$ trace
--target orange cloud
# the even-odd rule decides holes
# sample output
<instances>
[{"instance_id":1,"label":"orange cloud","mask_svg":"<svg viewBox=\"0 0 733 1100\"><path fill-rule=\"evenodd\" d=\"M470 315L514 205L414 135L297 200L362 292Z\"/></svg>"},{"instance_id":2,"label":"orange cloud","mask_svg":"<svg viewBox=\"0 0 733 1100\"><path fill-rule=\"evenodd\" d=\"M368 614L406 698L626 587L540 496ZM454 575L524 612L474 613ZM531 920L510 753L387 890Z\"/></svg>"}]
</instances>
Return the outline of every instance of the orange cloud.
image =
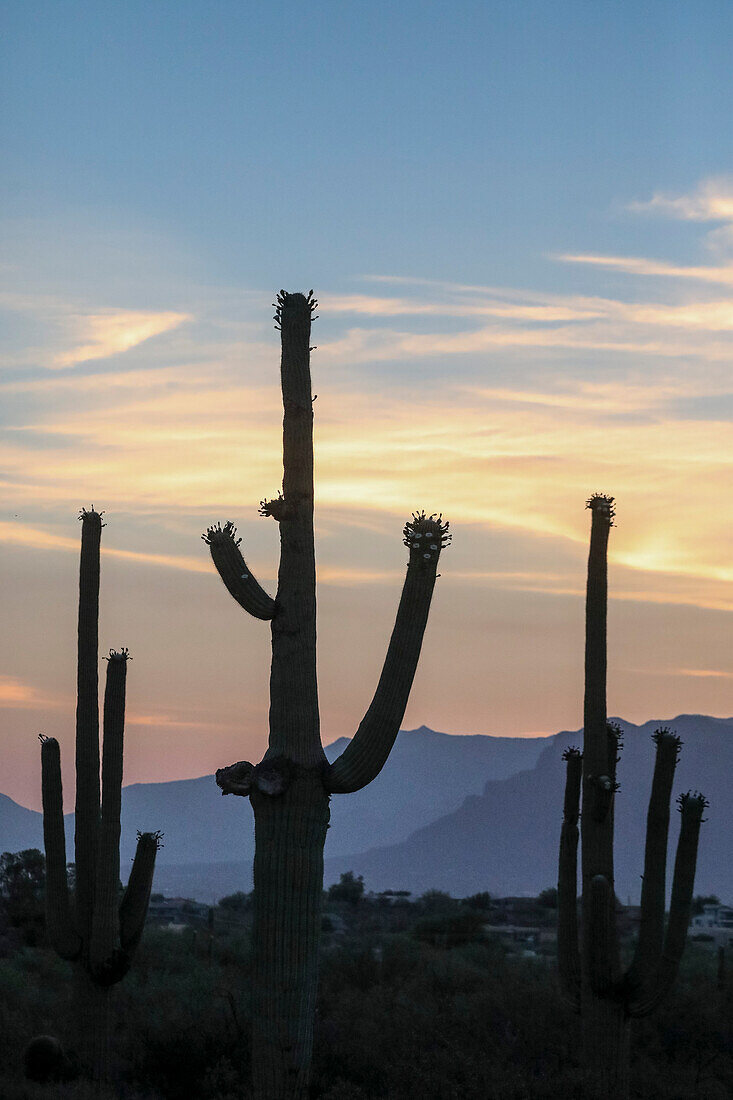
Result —
<instances>
[{"instance_id":1,"label":"orange cloud","mask_svg":"<svg viewBox=\"0 0 733 1100\"><path fill-rule=\"evenodd\" d=\"M681 675L693 677L708 678L721 678L728 679L733 678L733 672L729 671L716 670L712 669L689 669L683 668L674 670L673 675Z\"/></svg>"},{"instance_id":2,"label":"orange cloud","mask_svg":"<svg viewBox=\"0 0 733 1100\"><path fill-rule=\"evenodd\" d=\"M733 265L694 266L676 265L644 258L587 254L569 254L559 254L555 258L563 262L593 265L622 271L632 274L648 276L659 276L702 281L729 285L733 283Z\"/></svg>"},{"instance_id":3,"label":"orange cloud","mask_svg":"<svg viewBox=\"0 0 733 1100\"><path fill-rule=\"evenodd\" d=\"M25 709L33 709L64 706L66 701L58 699L53 699L40 693L33 685L28 684L13 676L1 675L0 680L0 708Z\"/></svg>"},{"instance_id":4,"label":"orange cloud","mask_svg":"<svg viewBox=\"0 0 733 1100\"><path fill-rule=\"evenodd\" d=\"M46 551L51 550L61 550L79 553L79 540L68 536L62 536L22 524L15 524L10 521L0 521L0 542ZM108 556L136 562L195 572L211 572L205 562L189 557L150 553L103 547L102 554Z\"/></svg>"},{"instance_id":5,"label":"orange cloud","mask_svg":"<svg viewBox=\"0 0 733 1100\"><path fill-rule=\"evenodd\" d=\"M126 351L153 337L169 331L190 319L188 313L136 311L116 309L94 314L78 314L69 318L67 322L79 342L70 350L56 354L51 364L58 368L73 366L89 360L108 358Z\"/></svg>"}]
</instances>

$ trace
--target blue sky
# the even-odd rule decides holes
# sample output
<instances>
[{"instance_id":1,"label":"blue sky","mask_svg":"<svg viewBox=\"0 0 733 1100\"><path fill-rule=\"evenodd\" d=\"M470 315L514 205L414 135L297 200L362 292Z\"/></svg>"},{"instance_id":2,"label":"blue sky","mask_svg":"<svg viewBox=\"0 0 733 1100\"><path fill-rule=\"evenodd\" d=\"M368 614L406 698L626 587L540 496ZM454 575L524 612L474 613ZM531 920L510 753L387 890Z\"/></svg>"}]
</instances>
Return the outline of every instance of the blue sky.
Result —
<instances>
[{"instance_id":1,"label":"blue sky","mask_svg":"<svg viewBox=\"0 0 733 1100\"><path fill-rule=\"evenodd\" d=\"M72 712L76 510L91 503L109 510L103 620L133 651L127 779L181 778L263 751L269 638L242 617L210 570L197 534L215 518L236 520L263 579L275 576L277 532L256 517L256 503L280 482L278 352L269 305L277 288L316 290L321 301L313 366L317 406L321 685L326 739L351 733L369 701L386 646L403 570L400 524L416 506L449 513L455 529L406 722L457 732L542 733L580 725L585 496L598 488L618 495L619 528L612 541L611 709L635 721L691 710L730 715L730 432L733 311L733 82L730 73L733 9L724 3L216 3L6 3L2 41L2 371L0 375L0 544L14 630L0 654L0 701L7 713L3 753L19 800L37 803L36 731L66 735Z\"/></svg>"},{"instance_id":2,"label":"blue sky","mask_svg":"<svg viewBox=\"0 0 733 1100\"><path fill-rule=\"evenodd\" d=\"M462 282L532 283L539 276L577 287L578 279L548 270L546 253L570 248L602 250L638 239L639 224L624 211L625 204L659 190L688 191L700 178L721 173L730 152L733 94L728 69L733 13L725 3L327 3L54 3L6 4L4 39L6 208L20 218L37 218L40 209L73 223L79 217L174 240L209 282L350 279L360 273L427 274ZM673 259L680 247L659 227L644 228L655 255Z\"/></svg>"}]
</instances>

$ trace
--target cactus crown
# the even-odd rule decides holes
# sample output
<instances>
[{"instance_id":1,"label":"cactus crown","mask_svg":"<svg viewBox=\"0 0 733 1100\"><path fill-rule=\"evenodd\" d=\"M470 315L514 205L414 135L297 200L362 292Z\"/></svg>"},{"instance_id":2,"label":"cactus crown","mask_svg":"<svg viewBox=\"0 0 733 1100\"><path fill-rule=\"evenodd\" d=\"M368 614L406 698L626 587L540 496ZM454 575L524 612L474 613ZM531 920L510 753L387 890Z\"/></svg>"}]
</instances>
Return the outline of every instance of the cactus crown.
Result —
<instances>
[{"instance_id":1,"label":"cactus crown","mask_svg":"<svg viewBox=\"0 0 733 1100\"><path fill-rule=\"evenodd\" d=\"M688 813L699 817L703 822L702 814L709 805L708 801L700 791L689 791L678 796L677 803L679 812L683 814Z\"/></svg>"},{"instance_id":2,"label":"cactus crown","mask_svg":"<svg viewBox=\"0 0 733 1100\"><path fill-rule=\"evenodd\" d=\"M575 758L581 758L583 754L579 748L575 746L572 746L565 749L562 755L563 761L568 761Z\"/></svg>"},{"instance_id":3,"label":"cactus crown","mask_svg":"<svg viewBox=\"0 0 733 1100\"><path fill-rule=\"evenodd\" d=\"M312 288L306 296L301 293L288 293L281 289L273 305L276 311L273 318L276 322L275 328L281 331L284 324L294 323L318 319L315 313L318 303L313 294Z\"/></svg>"},{"instance_id":4,"label":"cactus crown","mask_svg":"<svg viewBox=\"0 0 733 1100\"><path fill-rule=\"evenodd\" d=\"M120 650L116 650L110 649L108 655L102 659L112 662L116 662L120 661L125 662L132 659L127 648L122 646Z\"/></svg>"},{"instance_id":5,"label":"cactus crown","mask_svg":"<svg viewBox=\"0 0 733 1100\"><path fill-rule=\"evenodd\" d=\"M285 499L280 490L277 497L270 500L263 499L260 503L258 510L259 515L265 517L271 517L279 521L285 517L287 509Z\"/></svg>"},{"instance_id":6,"label":"cactus crown","mask_svg":"<svg viewBox=\"0 0 733 1100\"><path fill-rule=\"evenodd\" d=\"M452 536L448 529L450 524L442 519L442 513L427 516L425 511L413 513L412 519L407 521L403 530L403 542L410 550L410 561L422 561L426 563L437 560L441 550L451 541Z\"/></svg>"},{"instance_id":7,"label":"cactus crown","mask_svg":"<svg viewBox=\"0 0 733 1100\"><path fill-rule=\"evenodd\" d=\"M93 506L88 510L84 508L79 510L78 518L80 522L89 524L101 528L107 525L101 521L104 514L104 510L97 512Z\"/></svg>"},{"instance_id":8,"label":"cactus crown","mask_svg":"<svg viewBox=\"0 0 733 1100\"><path fill-rule=\"evenodd\" d=\"M657 744L668 739L676 742L678 746L682 744L681 738L670 728L666 726L659 726L652 735L652 740Z\"/></svg>"},{"instance_id":9,"label":"cactus crown","mask_svg":"<svg viewBox=\"0 0 733 1100\"><path fill-rule=\"evenodd\" d=\"M238 546L242 540L236 538L237 529L231 521L227 521L223 527L218 523L209 527L205 533L200 536L208 545L220 544L230 540Z\"/></svg>"},{"instance_id":10,"label":"cactus crown","mask_svg":"<svg viewBox=\"0 0 733 1100\"><path fill-rule=\"evenodd\" d=\"M660 726L652 735L652 739L655 743L658 749L664 746L673 746L675 751L675 761L679 760L680 748L683 742L679 736L671 729L665 726Z\"/></svg>"},{"instance_id":11,"label":"cactus crown","mask_svg":"<svg viewBox=\"0 0 733 1100\"><path fill-rule=\"evenodd\" d=\"M594 492L586 502L586 507L591 510L594 515L598 515L607 519L609 526L614 526L613 521L616 513L615 508L615 497L608 495Z\"/></svg>"},{"instance_id":12,"label":"cactus crown","mask_svg":"<svg viewBox=\"0 0 733 1100\"><path fill-rule=\"evenodd\" d=\"M142 832L138 830L136 836L137 841L141 842L145 845L154 845L156 852L160 850L161 847L163 847L162 840L164 833L160 830L152 832Z\"/></svg>"}]
</instances>

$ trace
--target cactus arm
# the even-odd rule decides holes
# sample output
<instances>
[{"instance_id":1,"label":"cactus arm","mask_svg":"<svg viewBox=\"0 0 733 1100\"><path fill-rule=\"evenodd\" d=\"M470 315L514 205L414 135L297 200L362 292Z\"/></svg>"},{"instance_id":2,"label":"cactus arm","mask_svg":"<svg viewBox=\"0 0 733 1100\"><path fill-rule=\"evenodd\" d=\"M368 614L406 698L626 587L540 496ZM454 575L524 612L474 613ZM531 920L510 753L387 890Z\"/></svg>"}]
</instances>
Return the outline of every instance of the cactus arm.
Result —
<instances>
[{"instance_id":1,"label":"cactus arm","mask_svg":"<svg viewBox=\"0 0 733 1100\"><path fill-rule=\"evenodd\" d=\"M666 862L669 826L671 792L680 744L679 738L665 727L660 727L653 736L656 744L656 756L647 819L645 857L641 899L641 920L638 939L633 961L627 976L628 985L633 990L648 983L659 963L662 954L664 934Z\"/></svg>"},{"instance_id":2,"label":"cactus arm","mask_svg":"<svg viewBox=\"0 0 733 1100\"><path fill-rule=\"evenodd\" d=\"M592 523L587 578L586 603L585 686L584 705L584 773L601 777L608 774L606 698L607 652L607 551L610 528L613 522L613 498L597 495L590 498L588 505L592 513Z\"/></svg>"},{"instance_id":3,"label":"cactus arm","mask_svg":"<svg viewBox=\"0 0 733 1100\"><path fill-rule=\"evenodd\" d=\"M579 835L578 824L582 771L582 754L576 749L567 749L563 757L567 764L563 822L561 831L558 882L558 963L562 992L575 1006L579 1008L580 988L580 965L577 908L577 852Z\"/></svg>"},{"instance_id":4,"label":"cactus arm","mask_svg":"<svg viewBox=\"0 0 733 1100\"><path fill-rule=\"evenodd\" d=\"M344 751L327 770L325 784L329 793L349 793L363 788L379 774L393 746L404 714L419 658L436 577L436 572L441 549L449 542L448 526L441 517L415 514L405 528L405 542L410 548L408 568L395 623L380 679L373 699L354 737Z\"/></svg>"},{"instance_id":5,"label":"cactus arm","mask_svg":"<svg viewBox=\"0 0 733 1100\"><path fill-rule=\"evenodd\" d=\"M592 517L587 579L586 613L583 779L582 800L582 917L584 930L596 929L582 936L583 971L586 979L590 978L592 987L605 986L612 971L618 969L618 951L615 934L615 911L613 848L613 810L617 741L615 729L609 727L606 714L607 632L607 558L608 538L614 515L613 498L595 494L588 502ZM607 904L608 912L601 918L599 907Z\"/></svg>"},{"instance_id":6,"label":"cactus arm","mask_svg":"<svg viewBox=\"0 0 733 1100\"><path fill-rule=\"evenodd\" d=\"M281 328L281 380L283 403L283 492L276 499L262 502L260 512L277 520L280 534L280 556L275 614L271 623L272 645L268 756L285 756L301 766L323 768L327 762L321 745L316 670L316 585L313 519L313 404L310 373L310 342L311 318L317 304L311 294L279 292L276 316Z\"/></svg>"},{"instance_id":7,"label":"cactus arm","mask_svg":"<svg viewBox=\"0 0 733 1100\"><path fill-rule=\"evenodd\" d=\"M102 758L102 798L95 899L90 956L93 970L105 971L117 946L118 932L119 852L126 678L128 654L126 648L119 651L110 651L107 666L104 706L104 732Z\"/></svg>"},{"instance_id":8,"label":"cactus arm","mask_svg":"<svg viewBox=\"0 0 733 1100\"><path fill-rule=\"evenodd\" d=\"M79 592L76 736L76 766L75 841L77 926L82 939L88 943L91 934L98 838L100 802L99 779L98 644L98 624L100 569L101 514L93 510L80 513L82 527Z\"/></svg>"},{"instance_id":9,"label":"cactus arm","mask_svg":"<svg viewBox=\"0 0 733 1100\"><path fill-rule=\"evenodd\" d=\"M153 880L156 856L160 843L161 833L139 833L137 848L127 886L123 896L119 911L121 948L126 954L131 955L139 944L145 923Z\"/></svg>"},{"instance_id":10,"label":"cactus arm","mask_svg":"<svg viewBox=\"0 0 733 1100\"><path fill-rule=\"evenodd\" d=\"M46 918L49 937L54 948L61 958L69 960L77 958L81 949L81 940L74 927L70 908L66 862L60 753L58 740L41 736L42 790L44 842L46 860Z\"/></svg>"},{"instance_id":11,"label":"cactus arm","mask_svg":"<svg viewBox=\"0 0 733 1100\"><path fill-rule=\"evenodd\" d=\"M271 620L275 612L275 602L254 578L239 549L241 539L236 539L236 528L230 521L222 526L218 524L209 528L202 538L209 546L213 562L226 588L238 603L254 617L263 620Z\"/></svg>"},{"instance_id":12,"label":"cactus arm","mask_svg":"<svg viewBox=\"0 0 733 1100\"><path fill-rule=\"evenodd\" d=\"M669 919L662 952L654 976L632 997L629 1007L630 1016L645 1016L654 1009L674 984L683 952L690 919L700 830L704 810L709 803L699 792L688 793L678 799L682 820L675 861Z\"/></svg>"}]
</instances>

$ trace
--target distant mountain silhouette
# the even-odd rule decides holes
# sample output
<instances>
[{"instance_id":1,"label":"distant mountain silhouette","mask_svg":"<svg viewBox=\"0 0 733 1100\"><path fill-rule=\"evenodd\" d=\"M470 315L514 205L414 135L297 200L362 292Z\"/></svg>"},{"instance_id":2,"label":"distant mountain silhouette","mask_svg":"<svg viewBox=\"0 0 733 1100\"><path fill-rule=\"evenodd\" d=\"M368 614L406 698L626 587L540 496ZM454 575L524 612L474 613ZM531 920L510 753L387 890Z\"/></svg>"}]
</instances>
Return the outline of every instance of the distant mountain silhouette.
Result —
<instances>
[{"instance_id":1,"label":"distant mountain silhouette","mask_svg":"<svg viewBox=\"0 0 733 1100\"><path fill-rule=\"evenodd\" d=\"M326 849L326 883L334 882L347 869L363 875L368 889L404 888L418 894L435 887L461 897L484 889L499 894L535 894L555 882L564 785L563 751L570 744L582 745L582 733L565 731L547 738L505 738L446 735L424 727L401 732L384 770L372 784L354 795L334 796ZM696 889L733 902L733 801L729 795L733 766L733 720L683 714L667 722L651 721L639 726L619 719L625 732L616 815L616 882L618 897L638 899L643 862L645 823L654 757L651 735L660 723L672 726L684 741L673 794L700 788L711 802L702 831ZM211 775L197 779L126 786L122 793L122 879L133 855L136 831L162 829L165 835L156 870L155 890L209 902L237 890L250 890L254 843L252 811L244 800L219 795ZM0 794L0 851L42 846L42 817ZM678 814L672 813L669 850L670 877L678 826ZM66 818L68 859L73 859L73 814ZM332 760L347 742L344 738L326 748Z\"/></svg>"},{"instance_id":2,"label":"distant mountain silhouette","mask_svg":"<svg viewBox=\"0 0 733 1100\"><path fill-rule=\"evenodd\" d=\"M351 796L334 796L326 852L336 855L399 842L424 825L458 808L468 793L479 793L488 778L502 779L525 767L532 767L549 738L499 738L482 735L449 735L421 727L417 730L400 732L387 766L372 784ZM157 863L160 872L168 864L203 864L251 861L254 850L253 814L246 800L221 796L212 775L194 779L129 785L123 789L121 821L121 855L122 877L134 854L137 831L163 830L164 836ZM5 796L0 796L0 851L42 846L42 815L23 808ZM68 859L73 860L74 817L72 813L65 817ZM327 757L333 761L349 741L343 738L326 747Z\"/></svg>"},{"instance_id":3,"label":"distant mountain silhouette","mask_svg":"<svg viewBox=\"0 0 733 1100\"><path fill-rule=\"evenodd\" d=\"M19 851L31 848L43 849L43 832L41 815L20 805L4 794L0 794L0 851Z\"/></svg>"},{"instance_id":4,"label":"distant mountain silhouette","mask_svg":"<svg viewBox=\"0 0 733 1100\"><path fill-rule=\"evenodd\" d=\"M326 869L326 881L335 881L345 869L363 875L369 889L405 888L417 893L436 887L461 897L483 889L506 895L534 894L555 883L564 788L563 752L568 745L582 745L582 733L565 731L555 736L540 756L535 767L503 780L488 781L481 796L469 796L458 810L422 828L397 845L373 848L357 856L329 858ZM663 723L678 731L684 742L675 780L673 797L689 789L700 789L711 802L701 834L696 890L733 900L733 802L730 791L733 768L733 719L719 719L696 715L682 715L666 723L651 721L639 726L620 720L625 736L617 777L621 785L616 804L616 891L620 898L638 900L643 863L646 818L654 756L651 734ZM670 882L678 829L678 814L671 814L668 887Z\"/></svg>"}]
</instances>

